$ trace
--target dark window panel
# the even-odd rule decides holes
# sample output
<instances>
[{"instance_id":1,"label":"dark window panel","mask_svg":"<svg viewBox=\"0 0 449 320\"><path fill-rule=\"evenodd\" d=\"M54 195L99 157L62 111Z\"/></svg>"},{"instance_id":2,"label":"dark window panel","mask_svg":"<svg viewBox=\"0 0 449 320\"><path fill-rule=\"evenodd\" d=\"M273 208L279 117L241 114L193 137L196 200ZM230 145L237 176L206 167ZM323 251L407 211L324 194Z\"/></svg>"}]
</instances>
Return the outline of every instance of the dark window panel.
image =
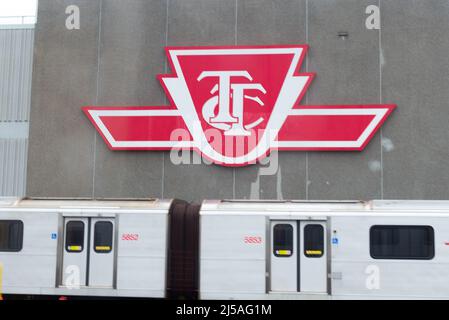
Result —
<instances>
[{"instance_id":1,"label":"dark window panel","mask_svg":"<svg viewBox=\"0 0 449 320\"><path fill-rule=\"evenodd\" d=\"M304 256L312 258L318 258L324 255L324 229L322 225L316 224L309 224L304 227Z\"/></svg>"},{"instance_id":2,"label":"dark window panel","mask_svg":"<svg viewBox=\"0 0 449 320\"><path fill-rule=\"evenodd\" d=\"M113 235L113 226L112 222L108 221L101 221L95 223L94 238L94 248L95 252L100 253L108 253L112 251Z\"/></svg>"},{"instance_id":3,"label":"dark window panel","mask_svg":"<svg viewBox=\"0 0 449 320\"><path fill-rule=\"evenodd\" d=\"M0 220L0 252L18 252L22 250L23 242L23 228L24 230L23 222L19 220Z\"/></svg>"},{"instance_id":4,"label":"dark window panel","mask_svg":"<svg viewBox=\"0 0 449 320\"><path fill-rule=\"evenodd\" d=\"M66 246L66 251L71 252L82 252L84 249L84 237L85 227L84 222L80 221L69 221L66 226L66 241L65 248Z\"/></svg>"},{"instance_id":5,"label":"dark window panel","mask_svg":"<svg viewBox=\"0 0 449 320\"><path fill-rule=\"evenodd\" d=\"M416 259L429 260L434 257L434 231L432 227L428 226L409 226L377 225L370 228L370 253L373 259Z\"/></svg>"},{"instance_id":6,"label":"dark window panel","mask_svg":"<svg viewBox=\"0 0 449 320\"><path fill-rule=\"evenodd\" d=\"M293 227L289 224L276 224L273 229L273 254L277 257L290 257L293 253Z\"/></svg>"}]
</instances>

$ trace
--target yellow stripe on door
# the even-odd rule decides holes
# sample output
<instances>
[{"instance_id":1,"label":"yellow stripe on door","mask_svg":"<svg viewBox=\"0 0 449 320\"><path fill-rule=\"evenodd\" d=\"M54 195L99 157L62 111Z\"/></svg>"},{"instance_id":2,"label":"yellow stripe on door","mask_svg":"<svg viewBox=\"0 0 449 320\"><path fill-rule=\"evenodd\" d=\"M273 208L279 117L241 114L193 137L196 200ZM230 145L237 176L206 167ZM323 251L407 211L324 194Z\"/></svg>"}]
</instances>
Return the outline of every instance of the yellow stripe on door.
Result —
<instances>
[{"instance_id":1,"label":"yellow stripe on door","mask_svg":"<svg viewBox=\"0 0 449 320\"><path fill-rule=\"evenodd\" d=\"M107 251L111 250L111 247L109 246L97 246L96 245L95 250L100 251Z\"/></svg>"},{"instance_id":2,"label":"yellow stripe on door","mask_svg":"<svg viewBox=\"0 0 449 320\"><path fill-rule=\"evenodd\" d=\"M321 255L322 253L322 251L320 250L306 250L306 254L309 255Z\"/></svg>"}]
</instances>

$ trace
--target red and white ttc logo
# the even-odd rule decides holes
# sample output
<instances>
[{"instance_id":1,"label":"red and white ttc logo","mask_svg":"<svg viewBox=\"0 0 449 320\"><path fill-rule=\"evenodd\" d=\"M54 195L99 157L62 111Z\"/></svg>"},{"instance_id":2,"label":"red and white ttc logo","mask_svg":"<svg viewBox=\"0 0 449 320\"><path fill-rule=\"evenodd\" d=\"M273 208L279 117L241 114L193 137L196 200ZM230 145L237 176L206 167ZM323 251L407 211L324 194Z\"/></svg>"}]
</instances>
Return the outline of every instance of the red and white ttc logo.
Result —
<instances>
[{"instance_id":1,"label":"red and white ttc logo","mask_svg":"<svg viewBox=\"0 0 449 320\"><path fill-rule=\"evenodd\" d=\"M132 107L82 107L111 150L154 150L193 149L216 164L231 166L241 166L253 163L267 155L272 150L318 150L337 151L362 150L394 109L396 105L353 105L307 106L299 104L313 78L314 73L300 73L299 69L307 50L307 45L288 45L281 46L165 48L173 74L159 75L159 79L170 101L170 106Z\"/></svg>"}]
</instances>

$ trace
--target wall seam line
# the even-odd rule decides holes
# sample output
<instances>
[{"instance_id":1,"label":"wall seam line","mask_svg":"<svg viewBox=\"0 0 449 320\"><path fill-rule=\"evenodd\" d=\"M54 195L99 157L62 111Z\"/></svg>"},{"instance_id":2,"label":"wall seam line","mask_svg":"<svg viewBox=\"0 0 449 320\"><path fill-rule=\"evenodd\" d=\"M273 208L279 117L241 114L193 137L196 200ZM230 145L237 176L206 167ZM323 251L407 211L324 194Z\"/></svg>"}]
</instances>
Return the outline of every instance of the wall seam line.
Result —
<instances>
[{"instance_id":1,"label":"wall seam line","mask_svg":"<svg viewBox=\"0 0 449 320\"><path fill-rule=\"evenodd\" d=\"M95 104L98 105L99 96L100 74L100 62L101 58L100 54L101 50L101 43L102 21L102 16L103 0L100 0L99 9L99 24L98 28L97 49L97 64L96 87L96 91ZM92 198L95 198L96 168L96 160L97 138L97 133L94 129L94 139L93 166L92 189Z\"/></svg>"},{"instance_id":2,"label":"wall seam line","mask_svg":"<svg viewBox=\"0 0 449 320\"><path fill-rule=\"evenodd\" d=\"M379 22L379 45L378 43L379 49L379 102L381 105L383 100L382 97L382 42L382 16L380 8L381 8L381 0L378 0L379 14L380 21ZM383 165L384 167L383 156L383 131L381 126L380 131L380 160L381 164L380 181L380 194L382 200L384 197L384 170Z\"/></svg>"},{"instance_id":3,"label":"wall seam line","mask_svg":"<svg viewBox=\"0 0 449 320\"><path fill-rule=\"evenodd\" d=\"M307 201L309 198L309 152L306 151L305 157L306 156L305 162L306 170L306 192L305 196ZM305 16L306 14L305 23L306 42L307 46L309 41L309 36L308 31L309 33L308 26L308 13L309 15L308 6L308 0L306 0L305 5ZM305 58L305 64L306 72L308 72L308 52ZM306 105L308 104L308 92L306 92L305 97L304 96Z\"/></svg>"},{"instance_id":4,"label":"wall seam line","mask_svg":"<svg viewBox=\"0 0 449 320\"><path fill-rule=\"evenodd\" d=\"M235 0L235 16L234 35L234 44L237 45L238 43L238 0ZM236 170L235 166L232 170L233 174L233 185L232 193L234 200L236 197ZM258 173L259 175L259 170Z\"/></svg>"},{"instance_id":5,"label":"wall seam line","mask_svg":"<svg viewBox=\"0 0 449 320\"><path fill-rule=\"evenodd\" d=\"M161 198L164 199L165 193L164 191L165 187L165 157L166 151L162 152L162 174L161 189L162 187L161 194ZM166 11L165 32L165 46L168 46L168 42L169 14L169 1L171 0L166 0ZM165 55L165 50L163 54L164 56L164 74L167 74L168 65L167 64L167 58ZM168 101L167 97L164 92L164 99L165 105L168 105Z\"/></svg>"}]
</instances>

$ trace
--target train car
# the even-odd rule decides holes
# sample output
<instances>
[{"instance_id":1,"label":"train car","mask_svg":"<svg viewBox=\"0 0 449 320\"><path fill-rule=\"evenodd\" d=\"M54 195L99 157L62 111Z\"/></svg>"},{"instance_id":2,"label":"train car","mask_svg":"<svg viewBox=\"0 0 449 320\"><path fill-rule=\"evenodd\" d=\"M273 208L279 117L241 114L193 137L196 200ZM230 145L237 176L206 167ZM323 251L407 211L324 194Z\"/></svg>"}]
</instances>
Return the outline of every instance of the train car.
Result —
<instances>
[{"instance_id":1,"label":"train car","mask_svg":"<svg viewBox=\"0 0 449 320\"><path fill-rule=\"evenodd\" d=\"M0 203L0 261L2 284L0 289L3 294L47 295L54 296L139 297L161 298L166 296L168 224L169 211L174 202L151 199L140 200L47 200L36 200L2 199Z\"/></svg>"},{"instance_id":2,"label":"train car","mask_svg":"<svg viewBox=\"0 0 449 320\"><path fill-rule=\"evenodd\" d=\"M198 205L179 200L122 200L2 199L0 203L0 293L11 295L42 296L123 297L211 299L358 299L449 298L449 201L339 201L333 202L208 200Z\"/></svg>"},{"instance_id":3,"label":"train car","mask_svg":"<svg viewBox=\"0 0 449 320\"><path fill-rule=\"evenodd\" d=\"M254 201L204 201L200 214L200 298L205 299L378 299L449 298L449 201L356 201L352 202Z\"/></svg>"}]
</instances>

